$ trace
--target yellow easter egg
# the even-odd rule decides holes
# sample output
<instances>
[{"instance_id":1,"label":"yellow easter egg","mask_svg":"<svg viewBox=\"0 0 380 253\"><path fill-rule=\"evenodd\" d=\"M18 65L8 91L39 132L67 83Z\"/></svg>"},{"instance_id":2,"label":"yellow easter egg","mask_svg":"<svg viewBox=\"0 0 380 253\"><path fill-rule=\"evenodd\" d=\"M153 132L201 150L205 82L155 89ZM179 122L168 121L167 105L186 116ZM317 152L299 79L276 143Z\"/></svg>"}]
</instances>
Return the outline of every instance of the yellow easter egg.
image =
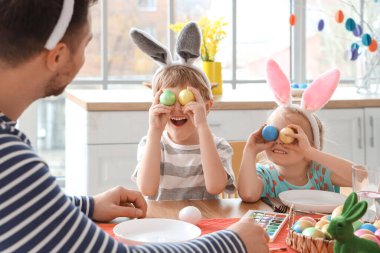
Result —
<instances>
[{"instance_id":1,"label":"yellow easter egg","mask_svg":"<svg viewBox=\"0 0 380 253\"><path fill-rule=\"evenodd\" d=\"M373 224L375 227L379 229L380 227L380 220L376 220Z\"/></svg>"},{"instance_id":2,"label":"yellow easter egg","mask_svg":"<svg viewBox=\"0 0 380 253\"><path fill-rule=\"evenodd\" d=\"M294 137L289 136L286 134L294 134L294 133L293 129L289 128L290 127L286 127L282 129L281 130L279 134L280 139L283 143L288 144L292 143L294 141Z\"/></svg>"},{"instance_id":3,"label":"yellow easter egg","mask_svg":"<svg viewBox=\"0 0 380 253\"><path fill-rule=\"evenodd\" d=\"M324 234L321 230L314 227L309 227L305 229L302 233L303 235L308 236L314 238L324 238Z\"/></svg>"},{"instance_id":4,"label":"yellow easter egg","mask_svg":"<svg viewBox=\"0 0 380 253\"><path fill-rule=\"evenodd\" d=\"M331 218L334 218L340 215L341 215L343 209L343 205L339 205L341 206L337 206L333 211L331 215Z\"/></svg>"},{"instance_id":5,"label":"yellow easter egg","mask_svg":"<svg viewBox=\"0 0 380 253\"><path fill-rule=\"evenodd\" d=\"M321 229L321 230L324 234L326 239L330 239L332 238L330 234L329 234L327 230L329 226L329 222L328 224L323 225Z\"/></svg>"},{"instance_id":6,"label":"yellow easter egg","mask_svg":"<svg viewBox=\"0 0 380 253\"><path fill-rule=\"evenodd\" d=\"M318 221L315 225L315 228L321 229L325 224L329 224L331 222L327 220L322 220Z\"/></svg>"},{"instance_id":7,"label":"yellow easter egg","mask_svg":"<svg viewBox=\"0 0 380 253\"><path fill-rule=\"evenodd\" d=\"M300 218L299 217L299 222L301 220L305 220L310 221L313 225L314 227L317 221L313 218L308 216L304 216Z\"/></svg>"}]
</instances>

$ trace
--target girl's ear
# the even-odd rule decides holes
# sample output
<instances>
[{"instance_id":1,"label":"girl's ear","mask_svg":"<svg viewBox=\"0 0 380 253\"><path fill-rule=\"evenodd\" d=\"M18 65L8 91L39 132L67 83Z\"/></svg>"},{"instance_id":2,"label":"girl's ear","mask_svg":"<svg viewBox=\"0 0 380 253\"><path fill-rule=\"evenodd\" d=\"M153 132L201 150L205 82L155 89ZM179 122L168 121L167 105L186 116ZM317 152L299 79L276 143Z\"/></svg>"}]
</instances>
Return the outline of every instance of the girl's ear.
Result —
<instances>
[{"instance_id":1,"label":"girl's ear","mask_svg":"<svg viewBox=\"0 0 380 253\"><path fill-rule=\"evenodd\" d=\"M275 97L277 104L285 106L291 104L290 84L289 80L283 72L277 63L273 60L269 60L267 63L267 69L266 67L267 77L267 81L271 88L275 96Z\"/></svg>"},{"instance_id":2,"label":"girl's ear","mask_svg":"<svg viewBox=\"0 0 380 253\"><path fill-rule=\"evenodd\" d=\"M191 65L198 59L200 55L201 37L201 33L198 26L196 22L190 22L186 24L179 34L176 45L176 51L181 60L182 63L186 64Z\"/></svg>"},{"instance_id":3,"label":"girl's ear","mask_svg":"<svg viewBox=\"0 0 380 253\"><path fill-rule=\"evenodd\" d=\"M164 66L172 63L172 58L169 50L148 34L145 32L136 28L132 28L130 32L130 36L135 44L146 54L149 56L156 62L160 65Z\"/></svg>"},{"instance_id":4,"label":"girl's ear","mask_svg":"<svg viewBox=\"0 0 380 253\"><path fill-rule=\"evenodd\" d=\"M345 201L342 212L342 216L346 216L346 212L347 214L349 210L358 202L358 198L356 193L354 192L352 192L347 198Z\"/></svg>"},{"instance_id":5,"label":"girl's ear","mask_svg":"<svg viewBox=\"0 0 380 253\"><path fill-rule=\"evenodd\" d=\"M361 202L357 203L350 209L346 212L345 217L347 222L352 223L357 220L361 218L366 212L368 205L366 201L359 201Z\"/></svg>"},{"instance_id":6,"label":"girl's ear","mask_svg":"<svg viewBox=\"0 0 380 253\"><path fill-rule=\"evenodd\" d=\"M301 101L301 107L308 111L312 111L312 112L316 111L320 109L328 102L336 88L339 82L340 78L340 71L336 69L327 72L316 78L304 92Z\"/></svg>"}]
</instances>

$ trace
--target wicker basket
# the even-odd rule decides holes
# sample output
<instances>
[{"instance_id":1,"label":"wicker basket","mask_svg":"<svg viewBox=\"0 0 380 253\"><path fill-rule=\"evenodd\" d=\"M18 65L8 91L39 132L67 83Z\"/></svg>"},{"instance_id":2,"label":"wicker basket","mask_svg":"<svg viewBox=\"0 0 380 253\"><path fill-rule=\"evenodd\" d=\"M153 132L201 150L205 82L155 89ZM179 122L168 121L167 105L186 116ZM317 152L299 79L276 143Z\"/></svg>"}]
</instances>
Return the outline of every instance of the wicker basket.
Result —
<instances>
[{"instance_id":1,"label":"wicker basket","mask_svg":"<svg viewBox=\"0 0 380 253\"><path fill-rule=\"evenodd\" d=\"M319 238L315 239L311 238L312 237L305 236L292 230L291 228L294 223L295 215L293 206L289 210L288 229L288 235L286 239L286 244L293 249L301 253L333 253L334 240L327 240Z\"/></svg>"}]
</instances>

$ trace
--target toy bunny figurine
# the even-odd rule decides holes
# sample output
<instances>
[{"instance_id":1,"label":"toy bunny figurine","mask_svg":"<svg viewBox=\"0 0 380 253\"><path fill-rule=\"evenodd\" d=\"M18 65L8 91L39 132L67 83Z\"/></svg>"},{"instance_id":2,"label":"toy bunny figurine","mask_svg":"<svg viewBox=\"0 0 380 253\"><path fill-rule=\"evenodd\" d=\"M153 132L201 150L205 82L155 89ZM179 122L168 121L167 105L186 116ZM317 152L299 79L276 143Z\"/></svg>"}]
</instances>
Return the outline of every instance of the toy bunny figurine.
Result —
<instances>
[{"instance_id":1,"label":"toy bunny figurine","mask_svg":"<svg viewBox=\"0 0 380 253\"><path fill-rule=\"evenodd\" d=\"M336 217L332 219L330 224L328 228L328 233L335 239L334 248L334 253L380 253L380 248L375 242L362 238L355 236L354 233L352 223L362 217L365 213L367 209L367 201L362 201L358 202L357 194L354 192L349 195L344 204L343 210L341 215Z\"/></svg>"}]
</instances>

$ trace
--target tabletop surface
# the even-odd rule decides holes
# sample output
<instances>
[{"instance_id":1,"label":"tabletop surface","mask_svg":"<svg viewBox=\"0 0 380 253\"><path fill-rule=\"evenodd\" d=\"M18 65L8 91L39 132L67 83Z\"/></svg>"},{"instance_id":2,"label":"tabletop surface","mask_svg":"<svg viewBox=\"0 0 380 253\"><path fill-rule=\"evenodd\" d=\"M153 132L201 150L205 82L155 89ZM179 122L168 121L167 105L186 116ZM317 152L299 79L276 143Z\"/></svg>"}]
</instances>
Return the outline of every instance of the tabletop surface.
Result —
<instances>
[{"instance_id":1,"label":"tabletop surface","mask_svg":"<svg viewBox=\"0 0 380 253\"><path fill-rule=\"evenodd\" d=\"M202 217L206 219L219 218L239 218L243 216L249 209L259 210L263 210L272 211L272 209L267 205L264 202L260 201L253 203L248 203L244 202L239 198L232 198L230 199L208 200L192 200L170 201L148 201L148 208L147 217L154 218L165 218L178 219L178 214L181 209L187 206L194 206L198 208L202 213Z\"/></svg>"}]
</instances>

